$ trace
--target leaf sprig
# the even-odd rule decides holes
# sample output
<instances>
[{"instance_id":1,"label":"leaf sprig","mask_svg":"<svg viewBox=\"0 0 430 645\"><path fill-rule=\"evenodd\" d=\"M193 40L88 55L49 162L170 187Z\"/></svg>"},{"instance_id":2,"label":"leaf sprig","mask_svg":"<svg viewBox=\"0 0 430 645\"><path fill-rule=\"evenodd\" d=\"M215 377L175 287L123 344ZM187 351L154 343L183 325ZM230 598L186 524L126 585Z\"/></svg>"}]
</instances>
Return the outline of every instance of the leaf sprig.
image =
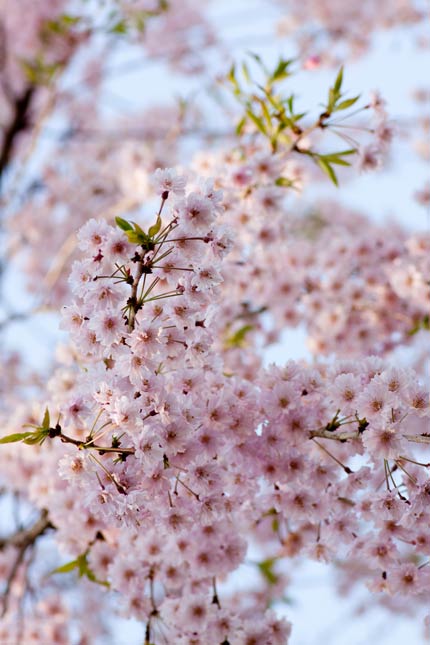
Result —
<instances>
[{"instance_id":1,"label":"leaf sprig","mask_svg":"<svg viewBox=\"0 0 430 645\"><path fill-rule=\"evenodd\" d=\"M87 549L84 553L80 554L77 558L58 567L51 572L51 574L57 574L68 573L77 570L79 578L85 577L92 582L109 588L110 586L108 581L99 580L88 564L88 555L91 549Z\"/></svg>"},{"instance_id":2,"label":"leaf sprig","mask_svg":"<svg viewBox=\"0 0 430 645\"><path fill-rule=\"evenodd\" d=\"M134 221L130 222L120 217L116 217L115 221L117 225L126 235L129 242L135 244L141 245L146 252L154 249L155 237L161 228L162 221L160 214L157 217L156 223L149 228L147 233Z\"/></svg>"},{"instance_id":3,"label":"leaf sprig","mask_svg":"<svg viewBox=\"0 0 430 645\"><path fill-rule=\"evenodd\" d=\"M42 425L26 424L22 427L30 427L35 429L34 431L30 431L19 433L14 433L0 438L0 444L22 442L28 445L42 445L48 436L55 436L56 428L51 428L48 408L46 408L43 419Z\"/></svg>"},{"instance_id":4,"label":"leaf sprig","mask_svg":"<svg viewBox=\"0 0 430 645\"><path fill-rule=\"evenodd\" d=\"M360 97L360 95L347 99L343 99L344 95L341 91L343 80L343 75L344 69L342 65L339 71L333 86L329 88L328 99L325 109L324 117L327 118L335 112L341 111L353 106L357 102Z\"/></svg>"},{"instance_id":5,"label":"leaf sprig","mask_svg":"<svg viewBox=\"0 0 430 645\"><path fill-rule=\"evenodd\" d=\"M85 440L79 440L64 434L61 427L58 422L52 427L50 421L50 415L47 407L41 425L26 424L22 427L30 427L36 429L31 432L14 433L0 438L0 444L22 442L28 445L42 445L47 438L58 438L64 443L74 444L80 450L86 450L98 452L100 455L109 454L115 455L117 461L125 461L128 456L136 453L133 447L122 447L120 438L115 435L112 438L111 445L103 446L95 443L91 433Z\"/></svg>"},{"instance_id":6,"label":"leaf sprig","mask_svg":"<svg viewBox=\"0 0 430 645\"><path fill-rule=\"evenodd\" d=\"M244 135L247 125L251 125L268 140L273 153L286 150L309 156L320 169L338 186L338 179L333 166L351 166L345 157L356 154L358 150L354 148L326 153L321 153L312 148L300 145L300 141L317 129L324 130L333 125L328 121L334 113L345 110L355 105L361 95L347 99L342 91L343 77L343 66L339 71L332 87L329 88L327 101L323 106L323 110L314 123L307 127L303 121L307 113L296 108L296 96L292 93L284 97L276 88L277 83L292 76L291 67L295 60L280 58L274 69L270 71L257 54L251 54L263 75L264 83L258 83L253 80L248 65L244 62L240 68L233 64L228 74L227 78L233 94L243 107L244 112L236 127L236 135ZM279 186L291 187L293 183L284 177L280 177L274 182Z\"/></svg>"}]
</instances>

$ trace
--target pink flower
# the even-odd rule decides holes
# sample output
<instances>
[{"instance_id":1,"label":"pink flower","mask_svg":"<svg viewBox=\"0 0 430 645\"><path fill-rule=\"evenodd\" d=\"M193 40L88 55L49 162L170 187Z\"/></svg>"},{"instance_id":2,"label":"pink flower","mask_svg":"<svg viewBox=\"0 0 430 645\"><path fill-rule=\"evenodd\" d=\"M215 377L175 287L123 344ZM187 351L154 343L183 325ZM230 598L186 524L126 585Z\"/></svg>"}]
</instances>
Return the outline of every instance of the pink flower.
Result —
<instances>
[{"instance_id":1,"label":"pink flower","mask_svg":"<svg viewBox=\"0 0 430 645\"><path fill-rule=\"evenodd\" d=\"M362 440L364 445L374 460L381 459L397 459L405 452L406 442L395 426L369 427L363 434Z\"/></svg>"},{"instance_id":2,"label":"pink flower","mask_svg":"<svg viewBox=\"0 0 430 645\"><path fill-rule=\"evenodd\" d=\"M420 594L425 588L428 583L427 576L421 576L422 572L413 564L409 563L405 563L391 570L388 579L389 590L393 594L400 594L404 596Z\"/></svg>"},{"instance_id":3,"label":"pink flower","mask_svg":"<svg viewBox=\"0 0 430 645\"><path fill-rule=\"evenodd\" d=\"M91 255L97 254L97 252L103 248L111 228L105 220L90 219L80 229L77 235L80 249L85 252Z\"/></svg>"},{"instance_id":4,"label":"pink flower","mask_svg":"<svg viewBox=\"0 0 430 645\"><path fill-rule=\"evenodd\" d=\"M189 234L191 236L201 233L206 233L212 224L215 216L213 204L210 199L197 193L190 193L187 197L176 205L179 221L181 228L185 235Z\"/></svg>"},{"instance_id":5,"label":"pink flower","mask_svg":"<svg viewBox=\"0 0 430 645\"><path fill-rule=\"evenodd\" d=\"M429 392L425 387L418 383L411 383L405 392L404 399L405 403L409 406L410 411L413 412L422 417L430 415L430 409Z\"/></svg>"},{"instance_id":6,"label":"pink flower","mask_svg":"<svg viewBox=\"0 0 430 645\"><path fill-rule=\"evenodd\" d=\"M363 390L357 399L356 405L359 412L360 416L365 417L369 420L373 419L390 418L391 409L397 407L397 399L394 393L389 392L385 384L374 380Z\"/></svg>"},{"instance_id":7,"label":"pink flower","mask_svg":"<svg viewBox=\"0 0 430 645\"><path fill-rule=\"evenodd\" d=\"M331 392L334 407L341 410L342 414L349 414L354 413L357 409L357 402L359 395L362 390L362 385L360 377L350 374L341 374L335 378Z\"/></svg>"},{"instance_id":8,"label":"pink flower","mask_svg":"<svg viewBox=\"0 0 430 645\"><path fill-rule=\"evenodd\" d=\"M95 332L98 341L100 341L104 346L109 346L116 342L119 342L121 336L125 334L126 328L122 317L116 309L107 309L92 316L89 322L89 328Z\"/></svg>"},{"instance_id":9,"label":"pink flower","mask_svg":"<svg viewBox=\"0 0 430 645\"><path fill-rule=\"evenodd\" d=\"M162 169L158 168L152 176L151 180L155 191L158 195L163 196L163 194L172 192L177 195L183 195L185 191L186 181L185 177L178 175L175 169L169 168Z\"/></svg>"},{"instance_id":10,"label":"pink flower","mask_svg":"<svg viewBox=\"0 0 430 645\"><path fill-rule=\"evenodd\" d=\"M381 152L375 145L369 145L362 148L359 152L359 169L362 171L371 171L375 170L380 169L383 163Z\"/></svg>"}]
</instances>

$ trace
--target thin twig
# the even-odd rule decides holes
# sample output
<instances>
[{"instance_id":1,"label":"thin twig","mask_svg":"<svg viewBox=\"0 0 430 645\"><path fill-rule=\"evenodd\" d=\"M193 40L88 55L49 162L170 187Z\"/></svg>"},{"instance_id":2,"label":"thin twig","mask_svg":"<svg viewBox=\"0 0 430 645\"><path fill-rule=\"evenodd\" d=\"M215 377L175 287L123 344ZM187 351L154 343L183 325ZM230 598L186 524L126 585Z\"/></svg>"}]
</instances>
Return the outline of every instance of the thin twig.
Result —
<instances>
[{"instance_id":1,"label":"thin twig","mask_svg":"<svg viewBox=\"0 0 430 645\"><path fill-rule=\"evenodd\" d=\"M54 528L49 519L47 511L43 510L41 515L33 525L25 529L21 529L7 538L0 539L0 551L11 546L18 550L11 569L7 578L5 588L2 597L2 608L0 616L4 617L7 612L9 605L9 599L12 585L17 575L19 569L24 560L27 550L32 547L38 538L42 535L50 528Z\"/></svg>"}]
</instances>

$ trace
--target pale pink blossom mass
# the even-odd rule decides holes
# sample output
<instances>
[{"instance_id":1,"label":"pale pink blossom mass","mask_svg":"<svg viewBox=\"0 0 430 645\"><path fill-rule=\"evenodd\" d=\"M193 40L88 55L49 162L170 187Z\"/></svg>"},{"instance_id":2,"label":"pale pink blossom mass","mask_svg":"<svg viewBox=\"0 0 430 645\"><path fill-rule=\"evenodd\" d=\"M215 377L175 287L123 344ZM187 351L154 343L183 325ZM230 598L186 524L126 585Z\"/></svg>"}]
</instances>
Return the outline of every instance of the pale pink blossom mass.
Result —
<instances>
[{"instance_id":1,"label":"pale pink blossom mass","mask_svg":"<svg viewBox=\"0 0 430 645\"><path fill-rule=\"evenodd\" d=\"M416 617L428 610L430 575L430 406L425 347L430 328L430 235L393 222L378 222L334 199L314 197L321 181L348 187L348 174L385 169L399 135L384 99L376 90L366 99L343 92L343 62L371 50L373 31L395 27L412 31L418 47L426 46L421 33L424 11L411 0L358 3L273 0L277 18L272 30L292 35L303 72L315 76L320 68L338 65L314 120L281 81L293 84L294 60L281 58L273 70L256 54L243 66L232 60L230 70L216 67L228 51L212 19L217 3L109 0L101 12L90 2L75 10L60 0L53 3L25 2L25 21L17 3L6 1L0 15L0 175L5 212L0 279L10 293L1 309L0 334L22 321L37 338L39 315L49 311L61 331L61 343L44 362L24 344L12 352L2 338L0 496L17 509L0 533L0 644L81 645L113 643L111 616L138 620L144 645L287 645L293 629L289 600L303 560L333 568L340 596L366 593L360 612L379 608ZM110 120L105 115L104 78L109 78L112 43L145 54L145 60L198 80L198 98L215 69L209 97L219 111L213 119L203 100L183 99ZM305 336L307 359L292 360L289 342L278 352L276 344L295 328ZM423 207L429 204L427 183L414 196ZM54 138L44 151L43 136Z\"/></svg>"}]
</instances>

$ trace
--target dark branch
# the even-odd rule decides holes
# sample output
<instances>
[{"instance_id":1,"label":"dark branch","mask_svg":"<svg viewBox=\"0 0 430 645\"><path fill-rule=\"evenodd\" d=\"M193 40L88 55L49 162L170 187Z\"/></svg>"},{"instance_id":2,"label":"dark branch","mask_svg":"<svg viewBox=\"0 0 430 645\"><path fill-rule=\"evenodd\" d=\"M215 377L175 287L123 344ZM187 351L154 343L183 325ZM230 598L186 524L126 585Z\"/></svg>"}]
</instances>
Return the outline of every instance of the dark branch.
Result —
<instances>
[{"instance_id":1,"label":"dark branch","mask_svg":"<svg viewBox=\"0 0 430 645\"><path fill-rule=\"evenodd\" d=\"M15 559L6 581L5 589L2 595L2 607L0 617L4 617L8 610L10 593L12 585L25 558L27 551L33 547L37 539L42 535L50 528L54 528L49 520L47 511L43 510L41 515L33 525L24 529L19 530L7 538L0 539L0 551L10 546L17 548Z\"/></svg>"},{"instance_id":2,"label":"dark branch","mask_svg":"<svg viewBox=\"0 0 430 645\"><path fill-rule=\"evenodd\" d=\"M29 126L29 119L28 119L31 102L35 92L35 87L32 84L25 89L22 95L15 99L13 107L13 118L10 124L7 128L4 133L2 144L0 151L0 181L8 165L11 157L17 136Z\"/></svg>"},{"instance_id":3,"label":"dark branch","mask_svg":"<svg viewBox=\"0 0 430 645\"><path fill-rule=\"evenodd\" d=\"M38 537L45 533L49 528L54 528L49 519L47 511L43 510L41 515L35 523L31 526L20 530L6 538L0 538L0 551L10 546L13 546L20 549L25 549L36 541Z\"/></svg>"}]
</instances>

